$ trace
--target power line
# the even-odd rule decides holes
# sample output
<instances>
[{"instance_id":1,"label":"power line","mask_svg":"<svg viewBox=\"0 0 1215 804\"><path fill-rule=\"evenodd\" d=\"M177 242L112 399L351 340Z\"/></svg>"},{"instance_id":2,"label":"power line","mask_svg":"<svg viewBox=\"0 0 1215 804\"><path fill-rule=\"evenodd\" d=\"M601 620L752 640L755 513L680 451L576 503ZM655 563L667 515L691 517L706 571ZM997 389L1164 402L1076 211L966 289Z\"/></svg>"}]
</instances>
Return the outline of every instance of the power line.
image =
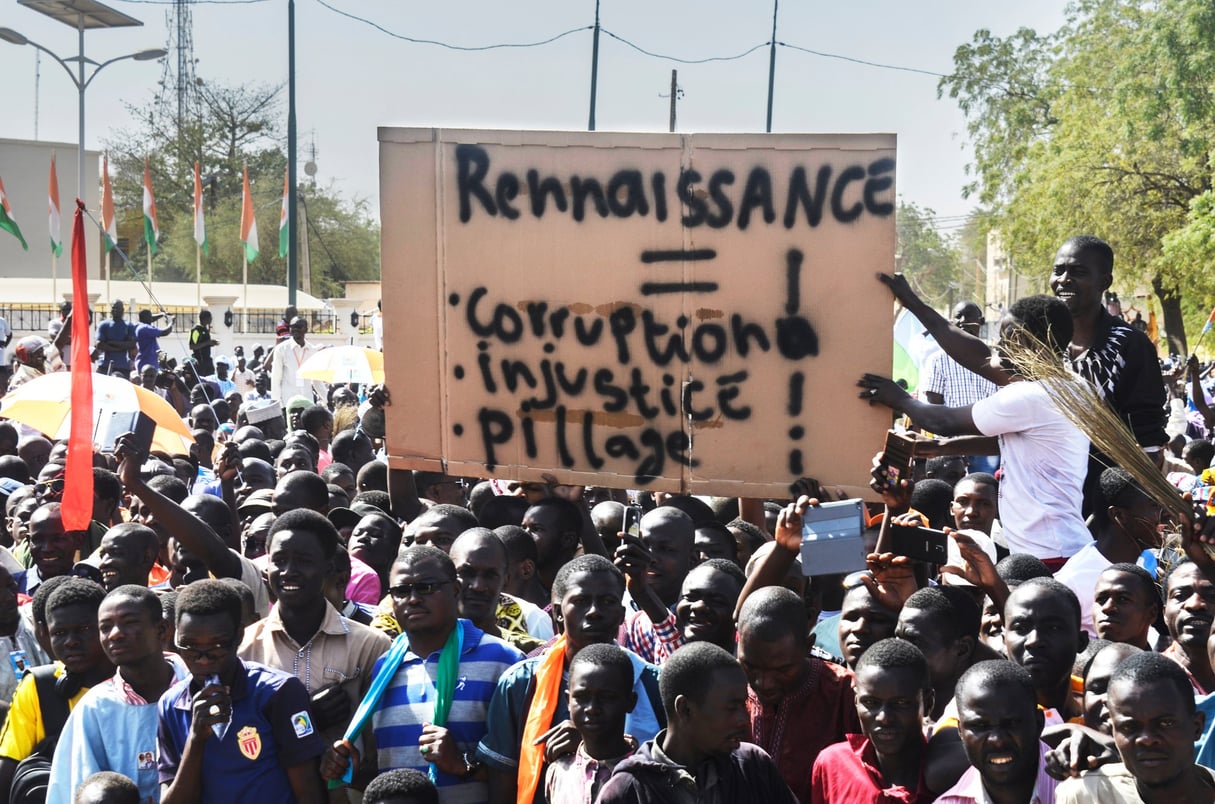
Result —
<instances>
[{"instance_id":1,"label":"power line","mask_svg":"<svg viewBox=\"0 0 1215 804\"><path fill-rule=\"evenodd\" d=\"M608 36L645 55L655 58L686 64L698 64L738 60L745 57L755 51L770 45L769 41L761 42L738 54L729 56L715 56L696 59L690 59L652 52L604 28L600 28L602 32Z\"/></svg>"},{"instance_id":2,"label":"power line","mask_svg":"<svg viewBox=\"0 0 1215 804\"><path fill-rule=\"evenodd\" d=\"M337 8L322 0L315 0L318 4L337 14L370 26L394 38L417 44L429 44L456 51L483 51L507 48L531 48L549 44L577 32L590 30L593 26L583 26L571 29L543 40L525 43L503 43L480 46L460 46L436 40L417 38L394 32L375 22L346 11Z\"/></svg>"},{"instance_id":3,"label":"power line","mask_svg":"<svg viewBox=\"0 0 1215 804\"><path fill-rule=\"evenodd\" d=\"M578 32L592 30L594 26L581 26L538 41L522 43L501 43L479 46L468 46L456 45L438 40L413 37L395 32L374 21L335 7L325 0L315 0L319 5L333 12L372 27L396 39L417 44L428 44L459 51L482 51L507 48L528 48L546 45ZM758 50L771 45L771 40L758 43L736 54L690 58L652 51L620 35L600 26L601 32L630 48L648 57L684 64L700 64L740 60ZM948 77L944 74L917 68L881 63L849 56L810 49L778 40L777 45L820 57L836 59L871 67L901 71L938 77ZM266 0L193 0L197 2L210 2L218 4L241 2L262 2ZM122 0L126 2L171 3L173 0Z\"/></svg>"},{"instance_id":4,"label":"power line","mask_svg":"<svg viewBox=\"0 0 1215 804\"><path fill-rule=\"evenodd\" d=\"M778 45L820 57L840 60L872 67L921 74L941 78L949 77L947 74L916 68L880 63L839 54L823 52L780 41L777 41Z\"/></svg>"}]
</instances>

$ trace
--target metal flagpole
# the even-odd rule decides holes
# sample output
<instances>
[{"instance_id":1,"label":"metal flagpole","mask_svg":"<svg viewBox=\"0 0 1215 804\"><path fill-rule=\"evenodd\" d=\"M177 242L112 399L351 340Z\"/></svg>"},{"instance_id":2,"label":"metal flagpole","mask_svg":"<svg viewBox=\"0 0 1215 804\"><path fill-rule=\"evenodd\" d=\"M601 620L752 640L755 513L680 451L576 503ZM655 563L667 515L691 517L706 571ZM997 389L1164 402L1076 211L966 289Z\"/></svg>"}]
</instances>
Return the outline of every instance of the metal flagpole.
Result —
<instances>
[{"instance_id":1,"label":"metal flagpole","mask_svg":"<svg viewBox=\"0 0 1215 804\"><path fill-rule=\"evenodd\" d=\"M242 333L248 334L248 263L247 254L242 247L243 271L243 289L242 302L243 320L241 329Z\"/></svg>"}]
</instances>

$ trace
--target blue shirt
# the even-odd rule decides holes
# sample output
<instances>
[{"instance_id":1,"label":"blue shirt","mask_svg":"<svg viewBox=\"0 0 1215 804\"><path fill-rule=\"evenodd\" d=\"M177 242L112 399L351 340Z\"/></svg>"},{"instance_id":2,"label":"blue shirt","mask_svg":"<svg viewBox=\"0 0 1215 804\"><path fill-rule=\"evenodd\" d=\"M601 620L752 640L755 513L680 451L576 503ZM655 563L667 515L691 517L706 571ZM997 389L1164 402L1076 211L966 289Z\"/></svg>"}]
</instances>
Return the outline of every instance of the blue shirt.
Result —
<instances>
[{"instance_id":1,"label":"blue shirt","mask_svg":"<svg viewBox=\"0 0 1215 804\"><path fill-rule=\"evenodd\" d=\"M136 360L137 368L142 369L146 366L159 366L158 347L158 339L161 334L161 330L156 325L141 323L135 326L135 338L137 346L137 353Z\"/></svg>"},{"instance_id":2,"label":"blue shirt","mask_svg":"<svg viewBox=\"0 0 1215 804\"><path fill-rule=\"evenodd\" d=\"M1206 717L1203 732L1195 742L1195 760L1197 764L1209 767L1215 766L1215 694L1210 694L1196 697L1196 708L1199 713L1203 713Z\"/></svg>"},{"instance_id":3,"label":"blue shirt","mask_svg":"<svg viewBox=\"0 0 1215 804\"><path fill-rule=\"evenodd\" d=\"M116 321L110 319L100 323L97 332L98 343L110 341L119 342L133 339L132 326L127 321ZM101 352L101 365L121 370L129 370L130 366L129 351Z\"/></svg>"},{"instance_id":4,"label":"blue shirt","mask_svg":"<svg viewBox=\"0 0 1215 804\"><path fill-rule=\"evenodd\" d=\"M514 771L517 767L524 726L535 690L534 677L543 655L527 659L514 667L499 679L489 711L489 729L478 747L478 755L488 764L499 770ZM626 650L634 668L634 691L637 695L637 703L626 719L625 732L641 742L653 739L666 724L658 687L658 668ZM568 719L568 671L564 675L552 723L556 724Z\"/></svg>"},{"instance_id":5,"label":"blue shirt","mask_svg":"<svg viewBox=\"0 0 1215 804\"><path fill-rule=\"evenodd\" d=\"M70 801L76 789L92 774L101 771L117 772L137 782L142 802L160 802L160 787L157 768L157 740L158 704L156 700L146 701L128 687L119 671L114 677L89 689L72 710L58 740L47 797L47 802ZM183 662L175 654L166 654L166 661L173 668L175 680L187 679L189 674Z\"/></svg>"},{"instance_id":6,"label":"blue shirt","mask_svg":"<svg viewBox=\"0 0 1215 804\"><path fill-rule=\"evenodd\" d=\"M433 723L439 651L422 658L410 650L381 698L372 722L378 749L378 766L381 771L404 768L427 772L429 764L421 755L418 744L424 723ZM460 619L457 624L464 630L458 677L446 726L461 752L473 752L486 733L488 711L497 680L511 667L523 659L523 654L503 640L485 634L468 620ZM443 791L443 804L483 802L488 799L487 785L482 782L467 782L436 770L436 783ZM384 661L382 656L373 667L373 677L379 674Z\"/></svg>"},{"instance_id":7,"label":"blue shirt","mask_svg":"<svg viewBox=\"0 0 1215 804\"><path fill-rule=\"evenodd\" d=\"M232 720L222 741L213 736L204 743L201 797L203 801L223 804L244 801L268 804L295 800L286 769L320 757L326 747L312 721L309 697L302 683L295 677L258 663L238 661L238 670L231 688ZM159 779L161 784L170 784L176 775L191 724L192 676L172 686L159 700Z\"/></svg>"}]
</instances>

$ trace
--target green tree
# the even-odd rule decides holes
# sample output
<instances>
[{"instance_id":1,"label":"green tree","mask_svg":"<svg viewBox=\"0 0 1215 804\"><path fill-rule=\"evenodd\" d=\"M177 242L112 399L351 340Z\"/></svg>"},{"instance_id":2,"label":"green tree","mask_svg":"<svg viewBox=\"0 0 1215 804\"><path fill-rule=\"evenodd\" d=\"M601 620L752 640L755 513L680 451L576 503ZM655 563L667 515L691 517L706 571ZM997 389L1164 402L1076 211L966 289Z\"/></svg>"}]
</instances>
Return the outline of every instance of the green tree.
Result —
<instances>
[{"instance_id":1,"label":"green tree","mask_svg":"<svg viewBox=\"0 0 1215 804\"><path fill-rule=\"evenodd\" d=\"M144 159L148 164L156 197L161 237L153 265L153 278L166 281L194 281L196 270L196 247L193 237L193 171L198 160L204 184L204 211L209 247L201 262L202 281L239 283L242 279L243 249L240 239L243 171L247 165L259 235L260 256L249 267L249 283L284 284L287 260L278 256L278 231L286 166L285 137L281 135L281 87L254 86L228 87L203 83L179 127L176 115L155 102L130 108L132 125L114 134L108 145L120 236L129 239L133 274L144 279L147 253L142 237L142 194ZM342 284L346 280L379 278L379 229L362 200L346 200L335 187L307 182L296 186L308 205L308 244L311 255L312 294L323 298L343 295Z\"/></svg>"},{"instance_id":2,"label":"green tree","mask_svg":"<svg viewBox=\"0 0 1215 804\"><path fill-rule=\"evenodd\" d=\"M899 270L906 275L923 298L934 306L949 313L949 309L955 302L973 298L975 292L960 266L960 253L952 239L943 235L936 225L934 211L900 199L896 212L897 251Z\"/></svg>"},{"instance_id":3,"label":"green tree","mask_svg":"<svg viewBox=\"0 0 1215 804\"><path fill-rule=\"evenodd\" d=\"M1165 253L1167 236L1184 226L1193 200L1210 191L1215 109L1211 103L1213 58L1209 46L1215 27L1207 0L1158 0L1150 4L1125 0L1080 0L1069 6L1067 22L1060 31L1045 36L1025 28L1002 40L983 30L955 52L955 71L940 82L939 93L955 99L966 117L974 155L971 166L974 182L965 189L988 207L986 225L998 228L1013 260L1022 267L1037 266L1044 283L1056 249L1067 237L1087 231L1109 240L1117 255L1116 284L1125 291L1146 285L1159 297L1171 352L1186 350L1181 293L1211 285L1207 273Z\"/></svg>"}]
</instances>

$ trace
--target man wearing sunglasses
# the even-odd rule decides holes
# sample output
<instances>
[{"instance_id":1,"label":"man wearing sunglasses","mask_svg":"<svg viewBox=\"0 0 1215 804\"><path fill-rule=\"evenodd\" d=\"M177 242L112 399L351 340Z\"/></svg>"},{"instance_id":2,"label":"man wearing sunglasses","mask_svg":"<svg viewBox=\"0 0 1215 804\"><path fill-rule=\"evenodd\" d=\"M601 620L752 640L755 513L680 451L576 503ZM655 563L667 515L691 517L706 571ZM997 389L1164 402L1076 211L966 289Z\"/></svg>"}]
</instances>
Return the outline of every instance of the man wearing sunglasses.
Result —
<instances>
[{"instance_id":1,"label":"man wearing sunglasses","mask_svg":"<svg viewBox=\"0 0 1215 804\"><path fill-rule=\"evenodd\" d=\"M497 679L510 667L524 658L522 653L502 640L488 635L468 621L457 617L461 585L451 558L435 547L425 545L403 548L389 575L392 608L408 648L399 659L399 667L385 666L389 658L399 655L395 650L377 662L373 674L394 673L371 718L372 729L363 732L364 745L361 753L346 739L335 743L322 764L322 774L329 779L340 778L352 759L359 777L371 778L377 772L402 768L428 773L448 801L487 801L487 774L475 756L476 745L486 733L488 710ZM437 709L436 697L450 701L450 717ZM459 663L451 661L454 650Z\"/></svg>"}]
</instances>

